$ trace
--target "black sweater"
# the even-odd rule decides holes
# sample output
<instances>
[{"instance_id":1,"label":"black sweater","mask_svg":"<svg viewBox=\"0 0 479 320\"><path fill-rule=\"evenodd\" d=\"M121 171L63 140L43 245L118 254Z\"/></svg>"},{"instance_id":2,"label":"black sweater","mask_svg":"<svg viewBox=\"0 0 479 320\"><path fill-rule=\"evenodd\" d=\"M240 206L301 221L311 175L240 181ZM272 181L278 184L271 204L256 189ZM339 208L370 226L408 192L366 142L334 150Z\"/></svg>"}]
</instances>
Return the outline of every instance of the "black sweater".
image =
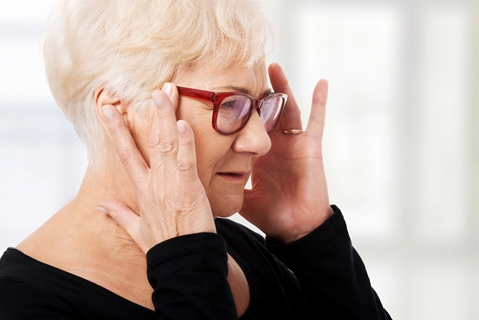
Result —
<instances>
[{"instance_id":1,"label":"black sweater","mask_svg":"<svg viewBox=\"0 0 479 320\"><path fill-rule=\"evenodd\" d=\"M10 247L0 260L0 320L21 319L139 319L143 320L156 319L237 319L234 301L227 279L227 252L238 263L247 278L251 293L251 301L248 309L241 319L391 319L371 286L365 267L359 256L352 246L343 217L338 208L333 206L335 213L322 225L308 235L290 244L280 244L264 238L241 225L226 219L216 219L217 234L205 233L183 236L165 241L152 248L147 255L148 279L154 290L152 298L156 311L152 311L129 301L89 281L35 260Z\"/></svg>"}]
</instances>

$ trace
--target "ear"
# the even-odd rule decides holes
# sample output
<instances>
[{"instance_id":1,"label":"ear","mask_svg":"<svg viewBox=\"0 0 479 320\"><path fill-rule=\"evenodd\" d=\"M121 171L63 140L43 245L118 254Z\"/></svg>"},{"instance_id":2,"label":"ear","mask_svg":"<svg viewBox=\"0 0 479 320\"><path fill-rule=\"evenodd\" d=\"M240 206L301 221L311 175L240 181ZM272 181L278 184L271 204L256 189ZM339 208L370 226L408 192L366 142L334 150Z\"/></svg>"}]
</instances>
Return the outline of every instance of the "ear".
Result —
<instances>
[{"instance_id":1,"label":"ear","mask_svg":"<svg viewBox=\"0 0 479 320\"><path fill-rule=\"evenodd\" d=\"M102 110L103 106L108 105L114 106L123 116L124 120L128 127L130 127L127 109L128 109L128 105L118 98L103 88L99 88L95 91L94 98L94 105L96 114L102 127L107 135L110 135L104 122L104 118Z\"/></svg>"}]
</instances>

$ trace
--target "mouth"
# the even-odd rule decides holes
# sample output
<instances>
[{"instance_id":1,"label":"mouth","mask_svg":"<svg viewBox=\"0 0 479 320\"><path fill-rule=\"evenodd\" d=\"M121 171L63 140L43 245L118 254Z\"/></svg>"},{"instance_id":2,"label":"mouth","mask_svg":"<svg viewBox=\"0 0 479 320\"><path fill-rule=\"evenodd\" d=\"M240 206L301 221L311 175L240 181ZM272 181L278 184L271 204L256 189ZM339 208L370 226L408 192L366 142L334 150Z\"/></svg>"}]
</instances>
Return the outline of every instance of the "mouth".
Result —
<instances>
[{"instance_id":1,"label":"mouth","mask_svg":"<svg viewBox=\"0 0 479 320\"><path fill-rule=\"evenodd\" d=\"M248 176L248 173L244 172L217 172L217 175L221 177L230 181L239 181L244 182L246 177Z\"/></svg>"}]
</instances>

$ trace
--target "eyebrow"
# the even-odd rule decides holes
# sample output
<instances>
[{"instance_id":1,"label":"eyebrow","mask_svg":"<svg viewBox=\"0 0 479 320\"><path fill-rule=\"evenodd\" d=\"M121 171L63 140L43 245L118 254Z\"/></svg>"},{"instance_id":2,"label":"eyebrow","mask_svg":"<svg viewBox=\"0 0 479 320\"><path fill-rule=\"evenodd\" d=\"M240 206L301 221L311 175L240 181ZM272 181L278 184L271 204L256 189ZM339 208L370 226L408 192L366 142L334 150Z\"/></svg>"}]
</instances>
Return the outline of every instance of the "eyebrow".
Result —
<instances>
[{"instance_id":1,"label":"eyebrow","mask_svg":"<svg viewBox=\"0 0 479 320\"><path fill-rule=\"evenodd\" d=\"M247 89L242 87L238 87L229 85L221 87L213 88L213 90L219 89L223 89L225 88L233 90L239 92L247 94L252 96L251 92ZM260 97L265 97L273 93L272 89L268 88L262 93Z\"/></svg>"}]
</instances>

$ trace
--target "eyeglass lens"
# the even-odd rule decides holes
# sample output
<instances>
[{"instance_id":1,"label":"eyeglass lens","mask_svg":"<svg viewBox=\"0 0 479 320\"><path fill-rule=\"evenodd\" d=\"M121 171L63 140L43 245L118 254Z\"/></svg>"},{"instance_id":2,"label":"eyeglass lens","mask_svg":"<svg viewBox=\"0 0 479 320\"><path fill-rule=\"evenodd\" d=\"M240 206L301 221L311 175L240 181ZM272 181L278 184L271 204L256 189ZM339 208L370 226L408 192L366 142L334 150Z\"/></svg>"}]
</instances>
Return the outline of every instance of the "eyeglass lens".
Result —
<instances>
[{"instance_id":1,"label":"eyeglass lens","mask_svg":"<svg viewBox=\"0 0 479 320\"><path fill-rule=\"evenodd\" d=\"M234 132L243 126L248 120L250 116L253 102L249 97L242 95L232 95L224 99L220 105L216 122L217 127L221 132L228 133ZM283 98L278 96L272 96L262 101L259 114L267 132L271 132L274 128L276 122L280 114L281 106L283 103Z\"/></svg>"},{"instance_id":2,"label":"eyeglass lens","mask_svg":"<svg viewBox=\"0 0 479 320\"><path fill-rule=\"evenodd\" d=\"M274 128L276 123L279 118L281 110L281 107L284 101L282 97L277 96L273 96L263 101L263 104L261 108L260 115L265 127L265 129L269 134Z\"/></svg>"},{"instance_id":3,"label":"eyeglass lens","mask_svg":"<svg viewBox=\"0 0 479 320\"><path fill-rule=\"evenodd\" d=\"M247 96L239 95L233 95L225 98L222 102L218 110L218 115L216 124L219 130L223 132L228 133L233 132L240 128L244 123L246 123L250 115L252 106L252 102Z\"/></svg>"}]
</instances>

